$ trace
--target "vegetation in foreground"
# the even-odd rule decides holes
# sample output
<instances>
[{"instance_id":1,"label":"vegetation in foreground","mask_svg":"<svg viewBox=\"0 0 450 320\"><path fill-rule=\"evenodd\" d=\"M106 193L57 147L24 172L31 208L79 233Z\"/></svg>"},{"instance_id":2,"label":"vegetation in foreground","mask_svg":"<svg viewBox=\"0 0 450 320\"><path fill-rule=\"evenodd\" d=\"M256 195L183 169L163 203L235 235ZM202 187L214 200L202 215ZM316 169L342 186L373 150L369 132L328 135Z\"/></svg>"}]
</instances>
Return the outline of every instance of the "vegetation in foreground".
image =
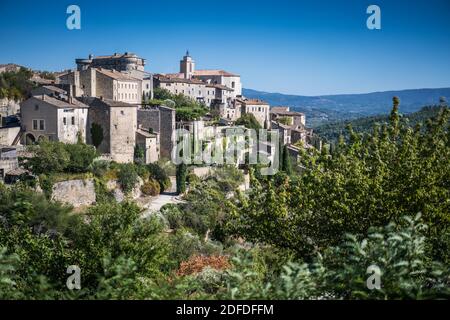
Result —
<instances>
[{"instance_id":1,"label":"vegetation in foreground","mask_svg":"<svg viewBox=\"0 0 450 320\"><path fill-rule=\"evenodd\" d=\"M189 172L186 177L188 188L182 204L164 206L159 213L143 219L136 204L128 201L117 203L108 199L98 199L97 204L75 215L70 207L55 203L22 183L0 189L0 299L319 299L426 299L449 298L450 153L449 110L445 109L420 127L412 128L401 121L398 112L399 101L395 99L389 123L363 135L350 130L348 143L341 138L337 148L320 152L304 150L300 168L294 164L283 166L283 171L272 177L261 176L257 167L251 168L251 193L242 193L238 189L244 178L236 168L221 167L210 177L201 179ZM66 269L70 264L81 267L81 290L68 290ZM367 268L375 264L381 271L381 289L369 290L366 284Z\"/></svg>"}]
</instances>

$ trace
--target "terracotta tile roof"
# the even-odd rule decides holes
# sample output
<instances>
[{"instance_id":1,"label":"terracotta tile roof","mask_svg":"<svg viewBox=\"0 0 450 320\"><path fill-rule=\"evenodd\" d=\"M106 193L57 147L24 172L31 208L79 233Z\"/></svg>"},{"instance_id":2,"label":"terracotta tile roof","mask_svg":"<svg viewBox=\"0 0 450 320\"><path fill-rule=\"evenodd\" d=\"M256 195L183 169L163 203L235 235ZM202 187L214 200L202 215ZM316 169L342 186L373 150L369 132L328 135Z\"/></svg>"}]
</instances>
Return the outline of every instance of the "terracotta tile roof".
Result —
<instances>
[{"instance_id":1,"label":"terracotta tile roof","mask_svg":"<svg viewBox=\"0 0 450 320\"><path fill-rule=\"evenodd\" d=\"M224 85L218 84L206 84L207 87L212 87L217 88L223 90L230 91L234 91L233 89L228 87Z\"/></svg>"},{"instance_id":2,"label":"terracotta tile roof","mask_svg":"<svg viewBox=\"0 0 450 320\"><path fill-rule=\"evenodd\" d=\"M58 87L50 85L44 85L43 87L49 90L62 94L66 94L68 93L64 90Z\"/></svg>"},{"instance_id":3,"label":"terracotta tile roof","mask_svg":"<svg viewBox=\"0 0 450 320\"><path fill-rule=\"evenodd\" d=\"M65 100L59 99L46 95L38 95L33 97L29 99L35 99L46 102L47 103L58 108L89 108L89 106L81 102L74 98L70 102Z\"/></svg>"},{"instance_id":4,"label":"terracotta tile roof","mask_svg":"<svg viewBox=\"0 0 450 320\"><path fill-rule=\"evenodd\" d=\"M248 105L269 105L268 103L262 100L258 99L235 99L239 102Z\"/></svg>"},{"instance_id":5,"label":"terracotta tile roof","mask_svg":"<svg viewBox=\"0 0 450 320\"><path fill-rule=\"evenodd\" d=\"M228 76L239 77L239 75L228 72L224 70L214 69L206 69L202 70L195 70L194 72L194 76Z\"/></svg>"},{"instance_id":6,"label":"terracotta tile roof","mask_svg":"<svg viewBox=\"0 0 450 320\"><path fill-rule=\"evenodd\" d=\"M110 107L130 107L137 108L137 106L125 102L112 100L113 99L105 99L94 97L81 97L76 99L80 100L83 103L89 106L89 107L96 106L105 107L103 106Z\"/></svg>"},{"instance_id":7,"label":"terracotta tile roof","mask_svg":"<svg viewBox=\"0 0 450 320\"><path fill-rule=\"evenodd\" d=\"M160 74L158 75L154 75L154 78L158 79L160 82L169 83L188 83L193 84L206 85L207 83L203 81L195 79L189 79L173 77L167 77L167 75L164 75Z\"/></svg>"},{"instance_id":8,"label":"terracotta tile roof","mask_svg":"<svg viewBox=\"0 0 450 320\"><path fill-rule=\"evenodd\" d=\"M151 133L147 131L141 129L137 129L136 131L138 134L143 136L147 138L153 138L157 137L157 134L153 133Z\"/></svg>"},{"instance_id":9,"label":"terracotta tile roof","mask_svg":"<svg viewBox=\"0 0 450 320\"><path fill-rule=\"evenodd\" d=\"M102 68L95 68L97 71L107 76L116 80L129 81L138 81L140 80L129 75L115 70L111 70Z\"/></svg>"}]
</instances>

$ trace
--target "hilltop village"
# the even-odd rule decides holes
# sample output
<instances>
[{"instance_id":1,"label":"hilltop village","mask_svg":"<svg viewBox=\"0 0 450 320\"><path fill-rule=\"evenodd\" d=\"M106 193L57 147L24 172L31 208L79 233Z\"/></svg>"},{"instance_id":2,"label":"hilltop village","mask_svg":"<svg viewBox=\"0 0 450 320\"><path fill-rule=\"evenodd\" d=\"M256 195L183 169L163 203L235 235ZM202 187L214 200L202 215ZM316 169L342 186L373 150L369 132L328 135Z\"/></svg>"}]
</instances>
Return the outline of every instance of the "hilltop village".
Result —
<instances>
[{"instance_id":1,"label":"hilltop village","mask_svg":"<svg viewBox=\"0 0 450 320\"><path fill-rule=\"evenodd\" d=\"M320 142L305 124L305 115L282 106L272 106L261 100L249 99L242 95L241 75L219 69L197 69L193 58L188 52L181 58L179 73L165 74L152 73L145 70L146 60L132 53L106 55L75 59L76 69L54 74L54 78L33 74L32 80L35 86L28 97L19 102L9 99L1 99L0 156L0 179L24 173L17 160L17 152L23 150L23 146L36 144L43 139L71 144L81 141L95 146L102 159L123 163L130 163L136 160L136 148L142 151L144 163L149 164L163 158L170 159L172 149L175 143L175 129L182 128L204 139L210 134L238 126L245 128L248 123L253 123L255 127L278 131L283 145L287 146L292 157L298 156L299 147L320 147ZM0 66L0 72L15 71L21 67L11 64ZM96 141L95 133L101 131L101 142ZM176 103L181 99L181 106Z\"/></svg>"}]
</instances>

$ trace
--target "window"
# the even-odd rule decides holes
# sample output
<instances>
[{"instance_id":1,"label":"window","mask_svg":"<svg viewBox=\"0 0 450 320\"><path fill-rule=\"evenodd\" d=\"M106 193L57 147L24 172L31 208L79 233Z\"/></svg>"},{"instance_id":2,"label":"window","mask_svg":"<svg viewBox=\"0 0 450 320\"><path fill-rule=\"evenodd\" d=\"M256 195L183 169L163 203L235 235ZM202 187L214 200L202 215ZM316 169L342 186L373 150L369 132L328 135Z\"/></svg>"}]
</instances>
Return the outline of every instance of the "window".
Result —
<instances>
[{"instance_id":1,"label":"window","mask_svg":"<svg viewBox=\"0 0 450 320\"><path fill-rule=\"evenodd\" d=\"M33 118L32 123L33 130L38 131L44 131L45 129L45 121L41 119L34 119Z\"/></svg>"},{"instance_id":2,"label":"window","mask_svg":"<svg viewBox=\"0 0 450 320\"><path fill-rule=\"evenodd\" d=\"M121 115L125 115L125 114L123 110L119 111L121 112Z\"/></svg>"},{"instance_id":3,"label":"window","mask_svg":"<svg viewBox=\"0 0 450 320\"><path fill-rule=\"evenodd\" d=\"M75 117L71 117L71 124L74 125L75 125Z\"/></svg>"},{"instance_id":4,"label":"window","mask_svg":"<svg viewBox=\"0 0 450 320\"><path fill-rule=\"evenodd\" d=\"M232 85L233 90L235 87L235 82L233 80Z\"/></svg>"},{"instance_id":5,"label":"window","mask_svg":"<svg viewBox=\"0 0 450 320\"><path fill-rule=\"evenodd\" d=\"M67 120L66 117L63 117L63 124L66 125L67 124Z\"/></svg>"},{"instance_id":6,"label":"window","mask_svg":"<svg viewBox=\"0 0 450 320\"><path fill-rule=\"evenodd\" d=\"M36 111L39 110L39 105L37 104L36 103L35 108Z\"/></svg>"}]
</instances>

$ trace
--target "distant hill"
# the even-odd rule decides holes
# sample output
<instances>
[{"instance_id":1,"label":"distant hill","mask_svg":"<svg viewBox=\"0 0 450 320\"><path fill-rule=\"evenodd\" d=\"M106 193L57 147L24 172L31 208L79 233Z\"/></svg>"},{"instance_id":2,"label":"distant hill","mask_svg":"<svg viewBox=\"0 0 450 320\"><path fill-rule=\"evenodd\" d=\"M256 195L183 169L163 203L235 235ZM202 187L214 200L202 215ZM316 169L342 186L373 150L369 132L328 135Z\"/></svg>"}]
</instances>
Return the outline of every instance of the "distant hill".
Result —
<instances>
[{"instance_id":1,"label":"distant hill","mask_svg":"<svg viewBox=\"0 0 450 320\"><path fill-rule=\"evenodd\" d=\"M404 113L411 113L419 110L424 106L437 104L441 96L450 98L450 88L422 89L414 89L406 90L377 92L362 94L352 94L313 96L290 95L277 93L271 93L243 88L243 95L250 98L259 98L264 100L273 106L280 105L289 106L294 110L306 113L307 125L314 127L324 123L347 119L353 119L365 116L381 114L387 114L391 109L393 96L398 96L400 99L400 110Z\"/></svg>"},{"instance_id":2,"label":"distant hill","mask_svg":"<svg viewBox=\"0 0 450 320\"><path fill-rule=\"evenodd\" d=\"M347 125L351 124L352 128L355 132L362 133L368 132L372 130L375 123L382 125L389 122L389 115L377 115L350 120L346 120L323 124L315 128L314 131L316 133L327 142L336 142L341 134L345 137L349 135L346 129ZM408 125L413 127L419 123L423 124L426 120L437 116L441 108L440 106L428 106L423 108L419 111L407 114L402 117L403 119L408 121Z\"/></svg>"}]
</instances>

